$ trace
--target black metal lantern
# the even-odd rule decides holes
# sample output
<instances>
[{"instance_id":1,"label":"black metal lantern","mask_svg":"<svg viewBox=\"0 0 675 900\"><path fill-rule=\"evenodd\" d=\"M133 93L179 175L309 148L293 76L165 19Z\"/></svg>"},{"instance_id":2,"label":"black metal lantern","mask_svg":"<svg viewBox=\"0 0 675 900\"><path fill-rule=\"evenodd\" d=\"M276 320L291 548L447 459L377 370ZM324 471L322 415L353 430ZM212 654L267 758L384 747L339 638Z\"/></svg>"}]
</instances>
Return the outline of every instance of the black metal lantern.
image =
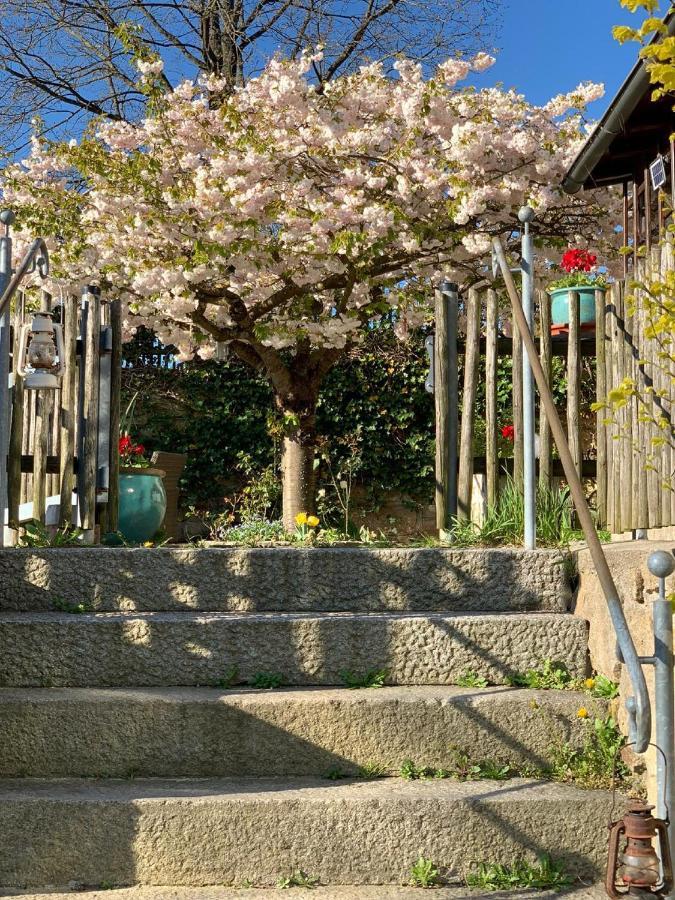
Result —
<instances>
[{"instance_id":1,"label":"black metal lantern","mask_svg":"<svg viewBox=\"0 0 675 900\"><path fill-rule=\"evenodd\" d=\"M639 801L632 801L628 811L623 818L611 825L607 871L605 887L609 898L620 898L627 895L638 897L642 896L663 897L671 891L673 881L671 861L667 830L668 823L651 815L654 808ZM659 842L660 860L651 842L657 836ZM620 850L621 839L625 839L625 846ZM618 882L622 884L624 889L619 889Z\"/></svg>"}]
</instances>

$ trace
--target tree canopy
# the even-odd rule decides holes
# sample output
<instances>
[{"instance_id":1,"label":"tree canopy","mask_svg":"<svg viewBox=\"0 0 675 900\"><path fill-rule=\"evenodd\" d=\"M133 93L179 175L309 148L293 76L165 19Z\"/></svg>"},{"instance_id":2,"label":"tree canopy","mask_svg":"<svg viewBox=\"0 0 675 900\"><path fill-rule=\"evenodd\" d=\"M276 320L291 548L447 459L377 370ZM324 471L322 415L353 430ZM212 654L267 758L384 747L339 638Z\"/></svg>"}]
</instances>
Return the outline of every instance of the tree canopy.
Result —
<instances>
[{"instance_id":1,"label":"tree canopy","mask_svg":"<svg viewBox=\"0 0 675 900\"><path fill-rule=\"evenodd\" d=\"M160 56L164 62L162 81L167 91L187 77L194 80L200 72L223 76L229 89L258 73L275 53L293 60L308 48L324 47L323 56L313 62L313 77L320 84L374 59L391 61L401 53L432 66L455 52L472 52L495 44L501 0L269 0L29 0L4 0L0 28L0 77L2 144L14 150L25 142L30 121L40 115L46 133L73 136L91 116L133 121L144 115L145 97L137 87L134 60L137 56Z\"/></svg>"}]
</instances>

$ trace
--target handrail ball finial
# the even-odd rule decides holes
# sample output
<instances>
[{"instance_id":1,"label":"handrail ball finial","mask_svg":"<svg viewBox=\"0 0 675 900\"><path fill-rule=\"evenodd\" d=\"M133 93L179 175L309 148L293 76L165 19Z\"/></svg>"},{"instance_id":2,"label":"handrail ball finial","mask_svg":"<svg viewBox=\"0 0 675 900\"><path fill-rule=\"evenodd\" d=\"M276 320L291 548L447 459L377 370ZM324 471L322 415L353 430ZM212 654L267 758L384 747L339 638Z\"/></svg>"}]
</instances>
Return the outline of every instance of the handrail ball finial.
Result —
<instances>
[{"instance_id":1,"label":"handrail ball finial","mask_svg":"<svg viewBox=\"0 0 675 900\"><path fill-rule=\"evenodd\" d=\"M672 574L675 570L675 556L671 553L664 550L657 550L652 552L648 558L647 565L651 574L659 578L665 578Z\"/></svg>"}]
</instances>

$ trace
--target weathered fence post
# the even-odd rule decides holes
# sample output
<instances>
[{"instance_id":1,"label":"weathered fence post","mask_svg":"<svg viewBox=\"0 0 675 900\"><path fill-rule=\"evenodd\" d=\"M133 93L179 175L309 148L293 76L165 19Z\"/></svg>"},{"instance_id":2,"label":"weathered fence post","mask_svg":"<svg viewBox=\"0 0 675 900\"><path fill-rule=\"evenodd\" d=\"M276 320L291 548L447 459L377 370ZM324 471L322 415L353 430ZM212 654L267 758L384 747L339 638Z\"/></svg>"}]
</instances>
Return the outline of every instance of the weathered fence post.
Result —
<instances>
[{"instance_id":1,"label":"weathered fence post","mask_svg":"<svg viewBox=\"0 0 675 900\"><path fill-rule=\"evenodd\" d=\"M74 469L73 464L75 453L75 430L76 426L75 415L77 400L77 357L76 350L78 319L78 304L75 296L65 295L63 307L65 370L61 388L60 423L60 511L59 515L61 527L71 526L73 518L73 505Z\"/></svg>"},{"instance_id":2,"label":"weathered fence post","mask_svg":"<svg viewBox=\"0 0 675 900\"><path fill-rule=\"evenodd\" d=\"M110 464L107 523L108 530L114 533L118 531L119 515L119 447L121 380L122 356L122 323L121 300L113 300L110 305L110 325L112 332L110 395L110 415L109 454Z\"/></svg>"},{"instance_id":3,"label":"weathered fence post","mask_svg":"<svg viewBox=\"0 0 675 900\"><path fill-rule=\"evenodd\" d=\"M96 517L98 429L99 360L100 352L100 291L98 287L88 286L83 291L82 297L81 320L82 351L80 375L80 397L78 475L77 482L80 517L80 526L84 533L83 539L85 543L93 543L95 539Z\"/></svg>"},{"instance_id":4,"label":"weathered fence post","mask_svg":"<svg viewBox=\"0 0 675 900\"><path fill-rule=\"evenodd\" d=\"M9 390L10 323L10 311L8 306L0 317L0 547L4 546L5 511L8 506L8 488L7 465L9 446L10 411ZM14 221L14 214L10 211L0 211L0 223L4 228L5 233L0 236L0 299L9 285L12 272L12 240L10 234L10 227Z\"/></svg>"},{"instance_id":5,"label":"weathered fence post","mask_svg":"<svg viewBox=\"0 0 675 900\"><path fill-rule=\"evenodd\" d=\"M598 525L606 525L607 505L607 463L607 444L606 427L603 421L606 415L603 409L599 407L596 417L596 483L597 487L596 504ZM595 291L596 379L596 401L600 404L604 403L607 395L606 372L605 300L605 291Z\"/></svg>"},{"instance_id":6,"label":"weathered fence post","mask_svg":"<svg viewBox=\"0 0 675 900\"><path fill-rule=\"evenodd\" d=\"M457 344L458 288L455 283L443 282L435 292L434 382L436 437L435 490L436 527L440 533L447 528L451 518L457 514L457 445L458 423L458 365Z\"/></svg>"},{"instance_id":7,"label":"weathered fence post","mask_svg":"<svg viewBox=\"0 0 675 900\"><path fill-rule=\"evenodd\" d=\"M24 430L24 414L25 400L23 380L15 374L13 378L11 422L9 444L8 475L8 526L14 533L15 541L20 524L19 520L22 482L21 464ZM22 293L17 296L14 317L13 367L16 370L20 344L21 330L25 309L25 295Z\"/></svg>"},{"instance_id":8,"label":"weathered fence post","mask_svg":"<svg viewBox=\"0 0 675 900\"><path fill-rule=\"evenodd\" d=\"M464 520L471 520L471 501L473 477L473 444L475 405L477 385L480 333L481 309L480 295L477 290L470 288L466 302L466 331L464 369L464 377L457 496L457 517Z\"/></svg>"},{"instance_id":9,"label":"weathered fence post","mask_svg":"<svg viewBox=\"0 0 675 900\"><path fill-rule=\"evenodd\" d=\"M568 443L577 474L581 476L580 412L580 377L581 373L580 362L580 294L576 291L570 290L568 294L569 310L569 326L567 368L567 411Z\"/></svg>"},{"instance_id":10,"label":"weathered fence post","mask_svg":"<svg viewBox=\"0 0 675 900\"><path fill-rule=\"evenodd\" d=\"M40 389L35 392L34 448L33 453L33 518L45 524L47 488L47 459L49 447L50 417L53 404L53 391ZM44 290L41 297L41 312L49 314L51 307L51 296Z\"/></svg>"},{"instance_id":11,"label":"weathered fence post","mask_svg":"<svg viewBox=\"0 0 675 900\"><path fill-rule=\"evenodd\" d=\"M540 358L547 385L550 387L552 379L551 309L549 296L546 291L540 290L538 296L540 315ZM550 488L552 484L552 434L543 404L541 403L539 417L539 483L542 487Z\"/></svg>"},{"instance_id":12,"label":"weathered fence post","mask_svg":"<svg viewBox=\"0 0 675 900\"><path fill-rule=\"evenodd\" d=\"M499 489L499 471L497 421L497 374L498 352L497 341L498 319L498 301L496 291L489 289L487 295L486 330L486 464L487 499L488 508L496 506Z\"/></svg>"}]
</instances>

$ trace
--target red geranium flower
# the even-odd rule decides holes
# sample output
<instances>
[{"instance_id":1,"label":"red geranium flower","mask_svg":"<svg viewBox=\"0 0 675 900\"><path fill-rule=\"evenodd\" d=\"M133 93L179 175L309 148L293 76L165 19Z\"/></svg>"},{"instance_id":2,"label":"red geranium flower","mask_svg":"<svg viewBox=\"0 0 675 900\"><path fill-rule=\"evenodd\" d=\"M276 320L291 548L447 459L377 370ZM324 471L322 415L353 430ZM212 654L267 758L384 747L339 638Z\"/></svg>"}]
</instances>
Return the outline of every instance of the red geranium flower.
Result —
<instances>
[{"instance_id":1,"label":"red geranium flower","mask_svg":"<svg viewBox=\"0 0 675 900\"><path fill-rule=\"evenodd\" d=\"M567 273L589 272L594 268L597 262L597 256L586 250L577 248L573 248L568 250L562 255L561 266Z\"/></svg>"},{"instance_id":2,"label":"red geranium flower","mask_svg":"<svg viewBox=\"0 0 675 900\"><path fill-rule=\"evenodd\" d=\"M501 430L502 437L507 440L513 441L515 432L513 425L504 425Z\"/></svg>"},{"instance_id":3,"label":"red geranium flower","mask_svg":"<svg viewBox=\"0 0 675 900\"><path fill-rule=\"evenodd\" d=\"M119 454L123 461L129 462L134 458L141 458L145 453L145 447L139 444L135 444L128 434L125 434L120 437L118 446Z\"/></svg>"}]
</instances>

